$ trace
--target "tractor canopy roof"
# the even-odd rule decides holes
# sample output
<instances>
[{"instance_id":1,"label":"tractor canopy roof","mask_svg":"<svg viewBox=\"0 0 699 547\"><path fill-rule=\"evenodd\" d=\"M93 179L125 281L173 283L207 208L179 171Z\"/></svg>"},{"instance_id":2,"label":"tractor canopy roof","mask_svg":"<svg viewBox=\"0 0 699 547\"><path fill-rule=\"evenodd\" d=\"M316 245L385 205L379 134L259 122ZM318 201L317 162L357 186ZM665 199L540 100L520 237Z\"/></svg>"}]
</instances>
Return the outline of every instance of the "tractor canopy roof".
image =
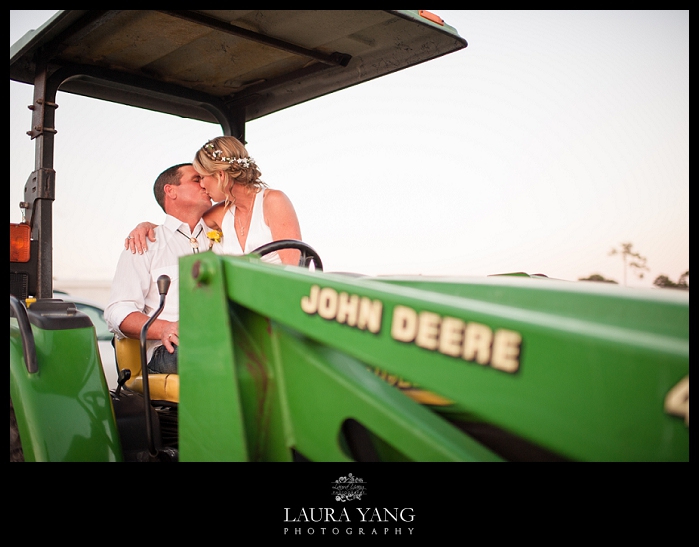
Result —
<instances>
[{"instance_id":1,"label":"tractor canopy roof","mask_svg":"<svg viewBox=\"0 0 699 547\"><path fill-rule=\"evenodd\" d=\"M28 33L10 48L10 79L34 85L38 64L46 65L48 78L55 76L62 91L208 122L231 123L244 126L246 122L332 92L403 69L466 47L467 42L435 14L418 10L61 10L40 28Z\"/></svg>"}]
</instances>

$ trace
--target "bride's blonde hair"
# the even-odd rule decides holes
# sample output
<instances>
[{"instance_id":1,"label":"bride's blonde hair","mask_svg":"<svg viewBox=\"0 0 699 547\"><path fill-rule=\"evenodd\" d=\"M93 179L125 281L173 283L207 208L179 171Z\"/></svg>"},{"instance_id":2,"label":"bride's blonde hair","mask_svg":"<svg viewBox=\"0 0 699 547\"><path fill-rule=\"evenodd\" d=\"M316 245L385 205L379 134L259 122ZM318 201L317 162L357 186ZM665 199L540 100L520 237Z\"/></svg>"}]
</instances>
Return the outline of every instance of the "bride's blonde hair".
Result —
<instances>
[{"instance_id":1,"label":"bride's blonde hair","mask_svg":"<svg viewBox=\"0 0 699 547\"><path fill-rule=\"evenodd\" d=\"M260 180L261 173L254 160L249 155L244 145L237 138L230 136L222 136L210 140L198 150L194 159L193 165L197 172L211 175L220 170L224 176L219 181L219 189L226 197L226 203L233 201L232 188L234 184L239 184L258 193L262 188L267 188L267 184Z\"/></svg>"}]
</instances>

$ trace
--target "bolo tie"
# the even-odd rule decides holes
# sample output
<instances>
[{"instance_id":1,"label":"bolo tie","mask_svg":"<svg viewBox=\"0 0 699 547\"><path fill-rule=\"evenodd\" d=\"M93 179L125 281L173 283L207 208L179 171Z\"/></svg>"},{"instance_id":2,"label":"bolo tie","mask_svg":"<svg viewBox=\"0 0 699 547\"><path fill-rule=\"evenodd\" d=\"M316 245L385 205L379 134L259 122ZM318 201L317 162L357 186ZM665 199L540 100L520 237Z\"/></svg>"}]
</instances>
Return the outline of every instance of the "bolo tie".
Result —
<instances>
[{"instance_id":1,"label":"bolo tie","mask_svg":"<svg viewBox=\"0 0 699 547\"><path fill-rule=\"evenodd\" d=\"M199 253L199 247L198 236L202 233L203 229L200 225L200 229L196 236L191 236L193 237L188 236L179 229L177 229L177 231L190 241L193 253Z\"/></svg>"}]
</instances>

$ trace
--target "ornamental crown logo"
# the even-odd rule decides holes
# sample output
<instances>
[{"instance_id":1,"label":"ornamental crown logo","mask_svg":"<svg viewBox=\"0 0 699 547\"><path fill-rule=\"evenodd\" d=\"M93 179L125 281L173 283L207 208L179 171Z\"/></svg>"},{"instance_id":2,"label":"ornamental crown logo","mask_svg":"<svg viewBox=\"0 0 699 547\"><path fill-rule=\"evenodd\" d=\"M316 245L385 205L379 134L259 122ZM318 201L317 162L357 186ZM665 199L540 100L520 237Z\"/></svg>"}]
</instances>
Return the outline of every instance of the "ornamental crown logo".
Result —
<instances>
[{"instance_id":1,"label":"ornamental crown logo","mask_svg":"<svg viewBox=\"0 0 699 547\"><path fill-rule=\"evenodd\" d=\"M343 502L355 500L361 500L362 496L367 494L366 485L363 479L356 477L349 473L347 477L343 476L335 480L332 484L332 494L335 498L336 501L341 501Z\"/></svg>"}]
</instances>

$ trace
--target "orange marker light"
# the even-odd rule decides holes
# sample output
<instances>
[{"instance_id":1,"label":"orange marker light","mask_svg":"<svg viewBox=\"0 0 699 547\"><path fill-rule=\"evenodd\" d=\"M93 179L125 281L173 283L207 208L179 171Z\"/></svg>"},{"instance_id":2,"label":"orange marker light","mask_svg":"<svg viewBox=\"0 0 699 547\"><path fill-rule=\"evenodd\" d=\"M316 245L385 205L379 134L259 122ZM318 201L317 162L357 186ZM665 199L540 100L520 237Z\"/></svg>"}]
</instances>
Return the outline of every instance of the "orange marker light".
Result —
<instances>
[{"instance_id":1,"label":"orange marker light","mask_svg":"<svg viewBox=\"0 0 699 547\"><path fill-rule=\"evenodd\" d=\"M445 23L443 19L435 14L425 10L418 10L420 16L441 26L444 26Z\"/></svg>"},{"instance_id":2,"label":"orange marker light","mask_svg":"<svg viewBox=\"0 0 699 547\"><path fill-rule=\"evenodd\" d=\"M10 223L10 262L28 262L30 258L30 247L31 229L28 224L16 224Z\"/></svg>"}]
</instances>

